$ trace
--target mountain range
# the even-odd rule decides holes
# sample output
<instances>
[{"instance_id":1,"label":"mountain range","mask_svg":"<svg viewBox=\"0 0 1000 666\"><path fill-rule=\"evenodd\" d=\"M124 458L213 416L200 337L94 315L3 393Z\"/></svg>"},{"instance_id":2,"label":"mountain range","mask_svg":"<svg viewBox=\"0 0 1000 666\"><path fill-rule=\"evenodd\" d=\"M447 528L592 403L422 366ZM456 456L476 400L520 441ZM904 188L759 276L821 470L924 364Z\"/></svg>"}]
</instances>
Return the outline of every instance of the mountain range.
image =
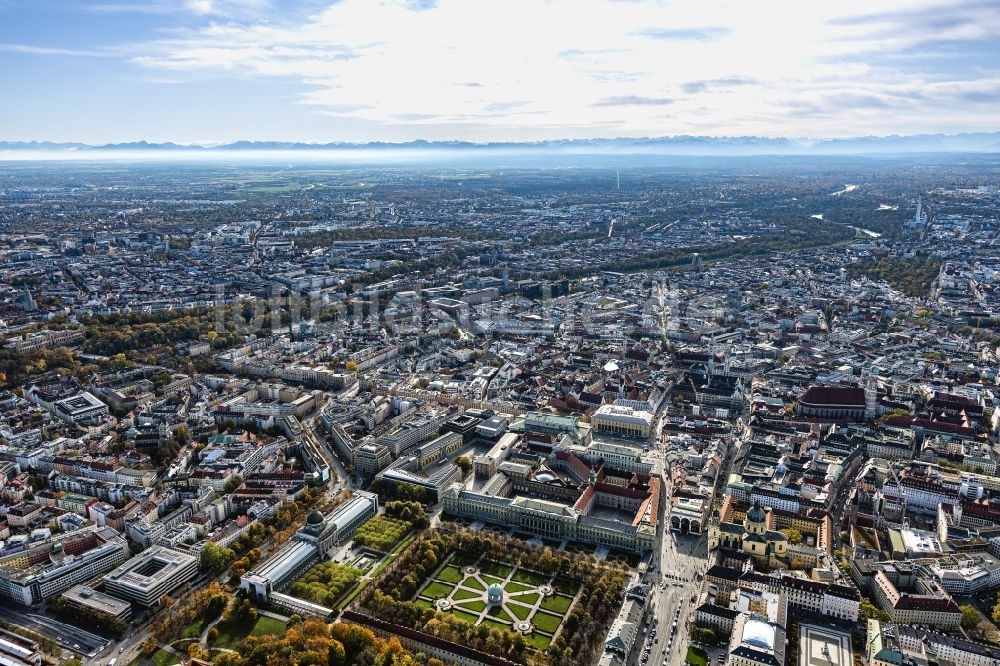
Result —
<instances>
[{"instance_id":1,"label":"mountain range","mask_svg":"<svg viewBox=\"0 0 1000 666\"><path fill-rule=\"evenodd\" d=\"M481 143L458 141L431 141L347 143L343 142L317 143L273 141L240 141L210 146L190 144L138 142L99 144L40 141L0 141L0 159L4 152L30 153L93 152L173 152L206 154L231 152L304 151L312 152L329 151L435 151L496 154L635 155L743 156L754 155L848 155L928 153L1000 153L1000 132L870 136L852 138L812 140L748 136L720 137L681 135L664 137L558 140L531 142L503 142Z\"/></svg>"}]
</instances>

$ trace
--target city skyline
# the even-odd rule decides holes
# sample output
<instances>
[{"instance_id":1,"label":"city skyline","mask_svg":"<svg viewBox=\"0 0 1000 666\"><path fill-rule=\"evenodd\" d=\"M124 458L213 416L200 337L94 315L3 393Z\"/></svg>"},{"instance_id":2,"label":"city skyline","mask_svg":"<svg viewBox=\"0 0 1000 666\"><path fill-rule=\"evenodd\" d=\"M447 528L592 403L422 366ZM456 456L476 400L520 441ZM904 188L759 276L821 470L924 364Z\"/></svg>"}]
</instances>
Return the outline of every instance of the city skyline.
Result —
<instances>
[{"instance_id":1,"label":"city skyline","mask_svg":"<svg viewBox=\"0 0 1000 666\"><path fill-rule=\"evenodd\" d=\"M998 130L994 109L1000 97L1000 6L979 0L954 3L840 2L835 9L776 2L767 13L745 3L569 2L488 4L448 1L278 3L264 0L202 1L0 4L0 82L16 102L0 109L1 140L106 143L137 141L213 144L241 140L332 142L455 140L482 142L681 135L819 138L899 134L980 132Z\"/></svg>"}]
</instances>

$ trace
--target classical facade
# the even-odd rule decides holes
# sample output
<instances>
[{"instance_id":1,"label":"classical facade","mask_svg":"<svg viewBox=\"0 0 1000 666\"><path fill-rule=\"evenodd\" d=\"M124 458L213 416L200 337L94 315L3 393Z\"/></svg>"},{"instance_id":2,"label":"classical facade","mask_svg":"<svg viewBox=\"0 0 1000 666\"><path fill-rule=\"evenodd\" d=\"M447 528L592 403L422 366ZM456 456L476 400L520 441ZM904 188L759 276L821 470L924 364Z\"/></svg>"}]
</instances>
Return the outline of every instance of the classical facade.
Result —
<instances>
[{"instance_id":1,"label":"classical facade","mask_svg":"<svg viewBox=\"0 0 1000 666\"><path fill-rule=\"evenodd\" d=\"M660 488L660 477L635 474L613 477L602 469L589 468L571 453L561 452L559 456L553 454L544 462L503 462L494 476L475 490L466 489L463 482L454 483L440 493L444 511L453 515L514 527L546 538L585 542L639 552L652 549L655 540Z\"/></svg>"}]
</instances>

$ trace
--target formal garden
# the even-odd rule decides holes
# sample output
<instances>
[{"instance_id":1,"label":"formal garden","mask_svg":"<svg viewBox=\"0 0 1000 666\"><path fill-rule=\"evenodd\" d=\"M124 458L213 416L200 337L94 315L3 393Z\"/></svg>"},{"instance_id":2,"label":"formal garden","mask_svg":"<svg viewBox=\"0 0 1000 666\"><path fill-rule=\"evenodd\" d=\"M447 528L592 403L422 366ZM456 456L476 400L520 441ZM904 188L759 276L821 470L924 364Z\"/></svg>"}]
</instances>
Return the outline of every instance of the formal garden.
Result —
<instances>
[{"instance_id":1,"label":"formal garden","mask_svg":"<svg viewBox=\"0 0 1000 666\"><path fill-rule=\"evenodd\" d=\"M448 613L474 625L480 624L521 633L530 647L541 649L549 646L580 588L580 583L483 558L473 559L461 553L453 553L437 571L428 577L415 599L418 605Z\"/></svg>"},{"instance_id":2,"label":"formal garden","mask_svg":"<svg viewBox=\"0 0 1000 666\"><path fill-rule=\"evenodd\" d=\"M573 664L595 660L603 647L602 638L621 605L626 569L622 562L601 562L588 553L561 553L500 534L466 530L451 524L421 533L358 599L357 610L379 618L392 618L392 622L521 663Z\"/></svg>"}]
</instances>

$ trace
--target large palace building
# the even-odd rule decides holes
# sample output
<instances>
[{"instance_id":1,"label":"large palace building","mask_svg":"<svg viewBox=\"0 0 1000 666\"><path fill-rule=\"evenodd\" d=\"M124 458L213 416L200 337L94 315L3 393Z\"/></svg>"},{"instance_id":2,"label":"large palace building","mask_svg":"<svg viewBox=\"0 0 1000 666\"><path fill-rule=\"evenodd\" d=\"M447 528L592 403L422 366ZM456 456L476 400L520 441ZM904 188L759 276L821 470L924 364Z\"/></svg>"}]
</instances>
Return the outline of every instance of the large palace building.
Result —
<instances>
[{"instance_id":1,"label":"large palace building","mask_svg":"<svg viewBox=\"0 0 1000 666\"><path fill-rule=\"evenodd\" d=\"M589 466L568 449L556 450L546 456L538 455L526 447L521 447L497 466L495 474L486 479L476 479L470 489L467 482L454 483L442 492L443 509L449 514L517 528L548 539L578 541L638 552L649 550L654 546L660 489L660 477L634 472L613 470L602 459Z\"/></svg>"}]
</instances>

